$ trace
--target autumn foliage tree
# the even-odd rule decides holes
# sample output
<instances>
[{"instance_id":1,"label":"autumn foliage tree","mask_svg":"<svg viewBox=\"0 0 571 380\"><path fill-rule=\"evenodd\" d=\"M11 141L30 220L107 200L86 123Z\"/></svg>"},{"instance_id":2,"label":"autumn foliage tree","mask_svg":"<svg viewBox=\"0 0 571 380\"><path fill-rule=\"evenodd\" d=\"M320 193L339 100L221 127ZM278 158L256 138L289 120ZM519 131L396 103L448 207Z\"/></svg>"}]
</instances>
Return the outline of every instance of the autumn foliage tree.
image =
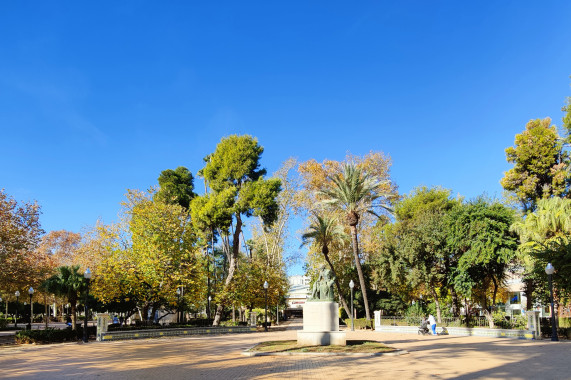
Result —
<instances>
[{"instance_id":1,"label":"autumn foliage tree","mask_svg":"<svg viewBox=\"0 0 571 380\"><path fill-rule=\"evenodd\" d=\"M36 248L40 242L43 231L40 224L39 218L41 211L38 203L19 203L4 191L0 189L0 268L0 289L5 294L13 294L17 289L23 293L30 286L37 286L45 277L50 267L50 263L47 257L39 253Z\"/></svg>"},{"instance_id":2,"label":"autumn foliage tree","mask_svg":"<svg viewBox=\"0 0 571 380\"><path fill-rule=\"evenodd\" d=\"M105 252L99 253L101 260L93 269L94 277L93 294L101 301L108 302L124 298L134 298L138 301L144 321L161 307L174 308L177 303L176 288L184 286L185 296L189 301L202 299L204 275L202 262L196 248L196 238L191 225L188 212L178 204L169 204L153 200L153 193L145 193L137 191L128 191L127 200L123 203L125 210L125 218L123 223L117 226L99 226L99 235L102 240L97 246Z\"/></svg>"},{"instance_id":3,"label":"autumn foliage tree","mask_svg":"<svg viewBox=\"0 0 571 380\"><path fill-rule=\"evenodd\" d=\"M302 180L303 188L300 193L301 203L309 213L315 211L331 213L331 217L344 221L351 238L353 254L353 261L358 273L360 286L363 297L366 318L370 320L369 304L367 294L367 287L361 265L369 257L366 253L373 245L374 237L373 228L380 220L387 221L386 209L394 200L398 198L396 185L390 181L390 158L379 152L372 152L362 157L348 155L344 162L329 160L319 163L313 159L300 164L299 169ZM336 273L343 273L340 269L336 267Z\"/></svg>"}]
</instances>

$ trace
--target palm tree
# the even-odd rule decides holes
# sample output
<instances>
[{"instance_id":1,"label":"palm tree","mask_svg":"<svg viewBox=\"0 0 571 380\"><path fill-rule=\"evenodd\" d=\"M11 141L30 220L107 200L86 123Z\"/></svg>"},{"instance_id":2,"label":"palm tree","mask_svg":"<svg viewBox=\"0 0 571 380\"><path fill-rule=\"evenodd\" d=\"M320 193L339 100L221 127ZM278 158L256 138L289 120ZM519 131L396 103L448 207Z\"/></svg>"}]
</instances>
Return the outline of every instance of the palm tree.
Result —
<instances>
[{"instance_id":1,"label":"palm tree","mask_svg":"<svg viewBox=\"0 0 571 380\"><path fill-rule=\"evenodd\" d=\"M349 317L351 315L350 310L343 296L340 284L333 265L329 256L329 247L337 242L343 244L347 237L343 229L334 218L330 218L326 216L321 216L318 214L314 214L312 222L309 227L307 232L302 235L302 246L310 244L314 244L321 247L321 251L325 259L328 264L335 279L335 283L339 297L339 299L347 314Z\"/></svg>"},{"instance_id":2,"label":"palm tree","mask_svg":"<svg viewBox=\"0 0 571 380\"><path fill-rule=\"evenodd\" d=\"M72 319L72 329L76 329L76 308L80 293L86 288L86 281L81 273L79 273L79 265L71 266L72 267L62 266L57 268L57 273L43 282L42 286L46 291L62 297L66 298L71 307Z\"/></svg>"},{"instance_id":3,"label":"palm tree","mask_svg":"<svg viewBox=\"0 0 571 380\"><path fill-rule=\"evenodd\" d=\"M317 194L323 197L323 204L327 205L345 213L346 220L350 227L352 246L356 268L359 276L360 285L362 292L366 315L366 319L370 321L370 316L366 286L360 260L358 242L357 226L364 212L367 212L379 217L375 209L380 207L386 210L391 211L387 206L380 202L380 200L389 196L389 194L382 191L383 185L379 180L358 168L353 164L345 164L342 172L330 178L332 183L330 188L325 190L319 191Z\"/></svg>"}]
</instances>

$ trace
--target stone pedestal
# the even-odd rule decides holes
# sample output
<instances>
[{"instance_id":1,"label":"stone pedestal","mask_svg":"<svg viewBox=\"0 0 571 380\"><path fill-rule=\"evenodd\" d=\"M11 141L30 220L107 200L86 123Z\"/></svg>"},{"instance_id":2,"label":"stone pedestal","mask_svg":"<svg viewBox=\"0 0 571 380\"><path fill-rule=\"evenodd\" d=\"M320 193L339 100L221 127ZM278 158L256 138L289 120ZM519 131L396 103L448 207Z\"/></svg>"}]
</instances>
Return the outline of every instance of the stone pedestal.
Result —
<instances>
[{"instance_id":1,"label":"stone pedestal","mask_svg":"<svg viewBox=\"0 0 571 380\"><path fill-rule=\"evenodd\" d=\"M324 301L307 301L303 307L303 331L297 331L297 340L299 345L346 345L346 333L339 331L339 326L338 305L336 302Z\"/></svg>"},{"instance_id":2,"label":"stone pedestal","mask_svg":"<svg viewBox=\"0 0 571 380\"><path fill-rule=\"evenodd\" d=\"M257 325L257 314L256 312L252 312L250 315L249 322L249 326L254 327L258 326Z\"/></svg>"},{"instance_id":3,"label":"stone pedestal","mask_svg":"<svg viewBox=\"0 0 571 380\"><path fill-rule=\"evenodd\" d=\"M380 310L378 311L374 311L374 322L375 330L380 329L381 325L381 312Z\"/></svg>"},{"instance_id":4,"label":"stone pedestal","mask_svg":"<svg viewBox=\"0 0 571 380\"><path fill-rule=\"evenodd\" d=\"M527 320L527 329L535 332L535 339L541 339L540 322L539 315L539 311L528 311L526 312Z\"/></svg>"},{"instance_id":5,"label":"stone pedestal","mask_svg":"<svg viewBox=\"0 0 571 380\"><path fill-rule=\"evenodd\" d=\"M108 330L108 325L111 319L108 313L98 313L97 318L97 328L96 333L97 341L101 341L102 339L103 334L105 334Z\"/></svg>"}]
</instances>

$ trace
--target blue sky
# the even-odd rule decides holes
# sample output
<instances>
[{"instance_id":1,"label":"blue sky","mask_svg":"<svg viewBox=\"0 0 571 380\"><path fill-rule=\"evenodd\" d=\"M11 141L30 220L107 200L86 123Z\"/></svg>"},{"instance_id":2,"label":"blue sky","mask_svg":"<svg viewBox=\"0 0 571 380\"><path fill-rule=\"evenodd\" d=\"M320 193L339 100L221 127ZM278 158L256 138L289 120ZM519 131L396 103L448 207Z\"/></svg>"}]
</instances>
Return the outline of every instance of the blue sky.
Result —
<instances>
[{"instance_id":1,"label":"blue sky","mask_svg":"<svg viewBox=\"0 0 571 380\"><path fill-rule=\"evenodd\" d=\"M463 2L455 1L347 2L330 1L296 2L176 2L3 2L0 14L0 187L20 201L36 199L43 208L42 225L46 231L64 229L78 231L102 218L106 222L115 221L126 188L145 189L156 184L160 171L185 165L194 173L202 167L202 158L213 151L220 138L233 133L254 135L265 148L262 163L272 173L291 155L303 160L342 159L348 151L358 155L381 150L393 158L392 176L403 194L420 185L440 185L469 198L482 194L501 197L500 177L509 169L504 150L530 119L550 116L560 126L564 101L570 94L571 65L571 2L501 1Z\"/></svg>"}]
</instances>

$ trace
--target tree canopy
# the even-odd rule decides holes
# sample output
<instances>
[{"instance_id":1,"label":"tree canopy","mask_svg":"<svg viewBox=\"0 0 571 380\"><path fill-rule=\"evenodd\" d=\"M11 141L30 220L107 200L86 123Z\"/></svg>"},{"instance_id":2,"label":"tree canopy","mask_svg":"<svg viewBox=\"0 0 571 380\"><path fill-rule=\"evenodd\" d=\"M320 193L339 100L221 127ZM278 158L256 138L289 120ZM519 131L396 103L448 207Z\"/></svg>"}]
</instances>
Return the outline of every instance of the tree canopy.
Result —
<instances>
[{"instance_id":1,"label":"tree canopy","mask_svg":"<svg viewBox=\"0 0 571 380\"><path fill-rule=\"evenodd\" d=\"M191 204L193 221L199 226L218 230L220 235L231 237L227 244L228 248L229 264L224 289L216 298L218 304L214 321L214 325L218 325L225 305L228 303L229 292L237 266L237 262L240 250L240 237L243 227L243 218L254 216L260 217L266 225L270 225L277 219L279 207L277 201L277 197L281 190L281 181L275 178L266 180L262 177L267 173L265 169L260 168L260 160L263 149L253 137L247 135L241 136L233 135L222 139L216 148L215 152L204 158L205 166L199 173L205 180L212 192L196 198Z\"/></svg>"}]
</instances>

